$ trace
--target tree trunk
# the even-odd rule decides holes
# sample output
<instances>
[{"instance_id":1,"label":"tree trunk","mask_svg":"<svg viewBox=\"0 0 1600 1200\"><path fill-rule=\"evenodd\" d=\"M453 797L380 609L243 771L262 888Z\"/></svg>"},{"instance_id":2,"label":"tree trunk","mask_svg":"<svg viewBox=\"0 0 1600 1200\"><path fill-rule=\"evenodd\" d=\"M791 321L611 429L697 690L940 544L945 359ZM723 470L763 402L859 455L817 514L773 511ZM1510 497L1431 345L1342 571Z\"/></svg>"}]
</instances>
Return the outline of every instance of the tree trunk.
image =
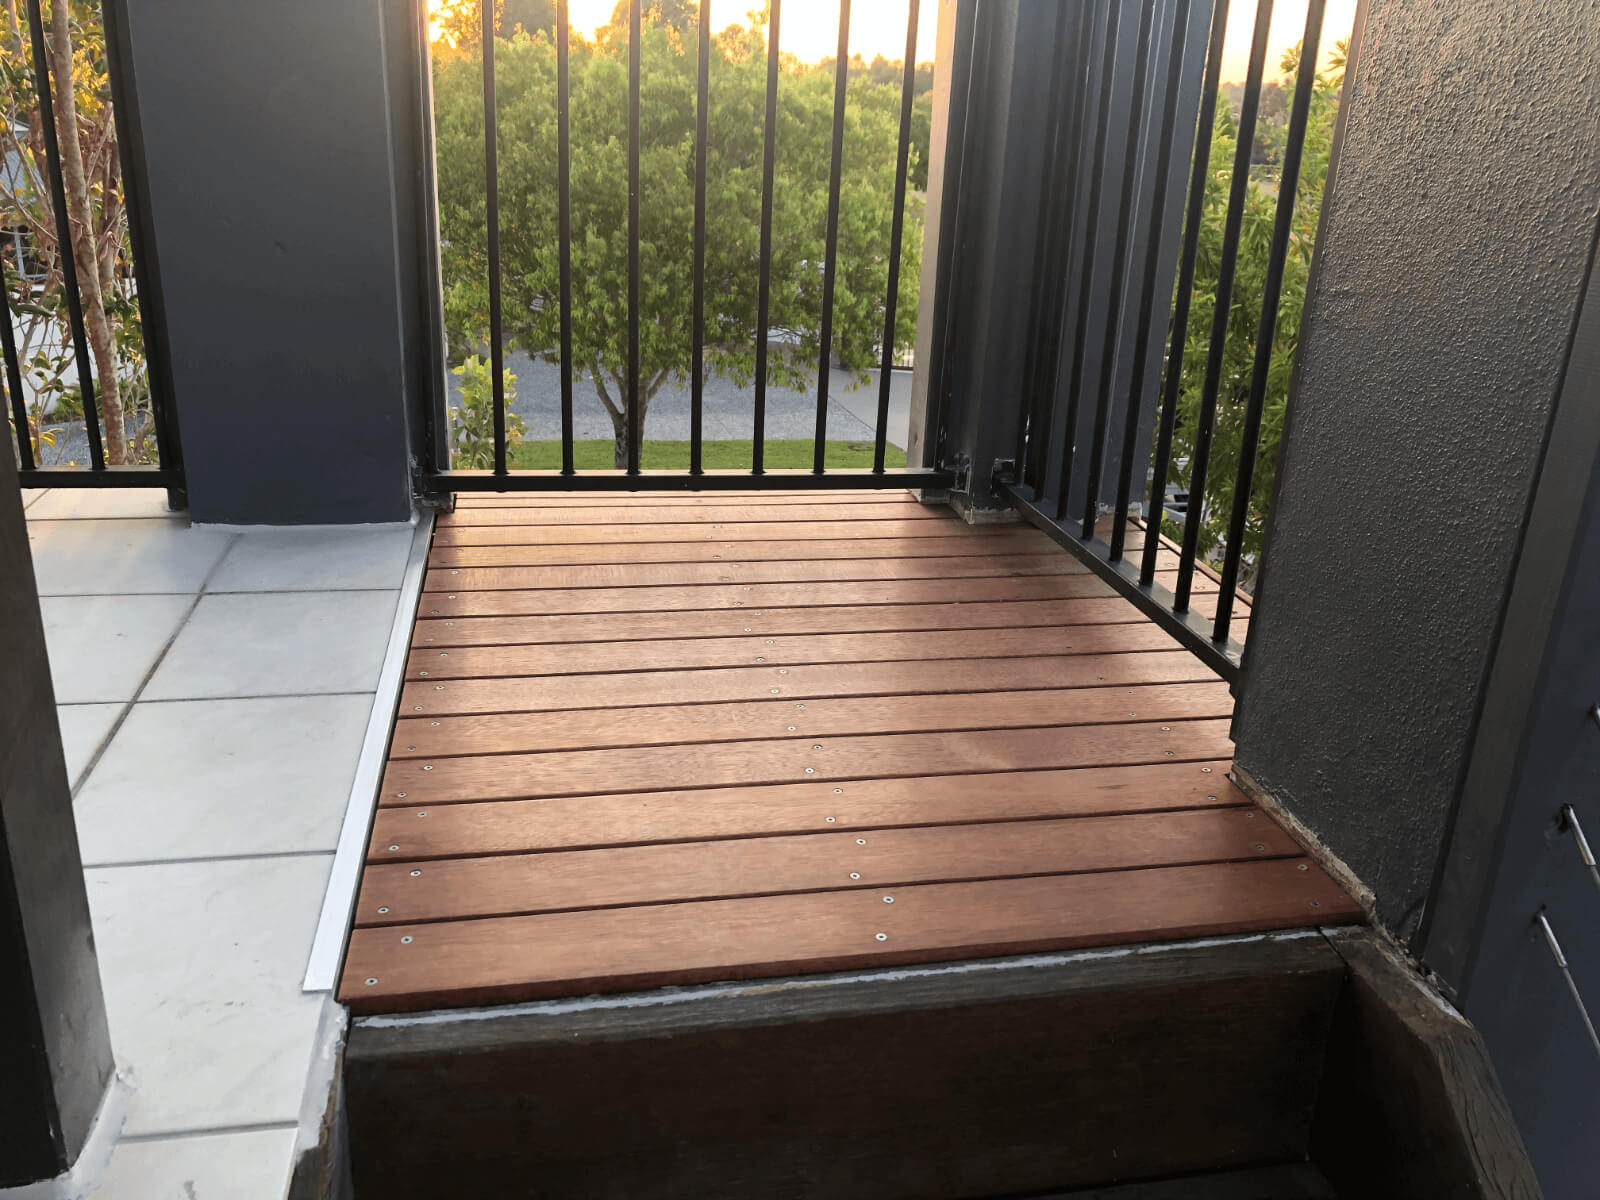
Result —
<instances>
[{"instance_id":1,"label":"tree trunk","mask_svg":"<svg viewBox=\"0 0 1600 1200\"><path fill-rule=\"evenodd\" d=\"M614 420L614 467L619 470L625 470L628 466L629 439L628 438L626 419L625 415L620 422Z\"/></svg>"},{"instance_id":2,"label":"tree trunk","mask_svg":"<svg viewBox=\"0 0 1600 1200\"><path fill-rule=\"evenodd\" d=\"M52 0L50 40L57 130L69 223L69 246L62 251L71 253L76 267L87 338L93 355L104 425L106 457L110 465L123 465L128 459L126 428L118 378L114 335L106 311L81 142L73 82L73 48L70 35L68 0ZM80 387L86 395L90 382L80 378Z\"/></svg>"}]
</instances>

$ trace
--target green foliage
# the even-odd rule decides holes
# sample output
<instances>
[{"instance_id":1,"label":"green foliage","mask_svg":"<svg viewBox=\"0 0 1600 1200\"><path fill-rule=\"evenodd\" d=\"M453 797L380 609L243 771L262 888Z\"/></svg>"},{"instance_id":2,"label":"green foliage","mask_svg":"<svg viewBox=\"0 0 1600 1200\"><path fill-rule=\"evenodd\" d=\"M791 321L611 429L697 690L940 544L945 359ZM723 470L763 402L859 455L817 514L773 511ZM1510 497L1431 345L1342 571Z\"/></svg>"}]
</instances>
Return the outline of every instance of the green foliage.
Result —
<instances>
[{"instance_id":1,"label":"green foliage","mask_svg":"<svg viewBox=\"0 0 1600 1200\"><path fill-rule=\"evenodd\" d=\"M474 354L452 369L460 379L461 406L450 409L454 451L454 466L458 469L492 469L494 465L494 421L493 374L491 365ZM503 378L506 403L506 437L508 456L520 442L525 429L524 421L509 407L516 394L516 376L508 369L503 369Z\"/></svg>"},{"instance_id":2,"label":"green foliage","mask_svg":"<svg viewBox=\"0 0 1600 1200\"><path fill-rule=\"evenodd\" d=\"M1253 168L1246 197L1203 507L1199 553L1208 558L1221 549L1233 504L1258 327L1263 302L1287 116L1279 123L1267 120L1258 129L1253 150L1267 164ZM1260 440L1242 549L1247 564L1258 560L1272 481L1276 472L1284 416L1330 152L1344 60L1342 42L1338 53L1316 80L1297 190L1292 231L1268 373ZM1219 104L1214 127L1174 441L1174 460L1192 460L1210 341L1237 132L1233 109ZM1297 46L1285 55L1283 92L1290 93L1299 51Z\"/></svg>"},{"instance_id":3,"label":"green foliage","mask_svg":"<svg viewBox=\"0 0 1600 1200\"><path fill-rule=\"evenodd\" d=\"M626 443L625 385L628 325L628 69L625 31L607 27L592 44L575 35L570 49L573 359L611 413L619 447ZM640 411L667 381L687 382L691 373L696 76L695 43L671 25L683 5L660 3L642 39L640 250ZM706 205L705 370L748 386L754 375L766 65L762 32L731 26L712 39ZM555 50L545 33L496 41L504 327L509 343L548 361L558 362L560 318ZM768 379L774 385L806 386L817 371L833 98L832 73L785 59L779 88L773 204L769 327L787 333L794 346L768 358ZM848 86L831 351L865 377L882 335L899 116L899 90L863 75ZM480 352L488 340L481 68L477 52L436 44L434 95L446 323L453 358ZM921 253L921 196L908 196L894 342L901 349L914 342Z\"/></svg>"},{"instance_id":4,"label":"green foliage","mask_svg":"<svg viewBox=\"0 0 1600 1200\"><path fill-rule=\"evenodd\" d=\"M3 258L3 291L13 317L30 426L36 447L55 444L44 425L83 418L82 386L66 378L76 367L65 300L61 251L50 198L46 158L26 11L15 3L0 15L0 146L8 166L0 175L0 254ZM145 354L121 179L102 13L94 0L70 0L69 9L73 62L73 92L78 118L77 138L83 156L90 212L72 212L74 226L88 225L99 255L104 307L111 333L125 423L129 436L127 464L148 464L156 461ZM48 25L53 5L41 7ZM19 272L19 261L29 270L27 279Z\"/></svg>"}]
</instances>

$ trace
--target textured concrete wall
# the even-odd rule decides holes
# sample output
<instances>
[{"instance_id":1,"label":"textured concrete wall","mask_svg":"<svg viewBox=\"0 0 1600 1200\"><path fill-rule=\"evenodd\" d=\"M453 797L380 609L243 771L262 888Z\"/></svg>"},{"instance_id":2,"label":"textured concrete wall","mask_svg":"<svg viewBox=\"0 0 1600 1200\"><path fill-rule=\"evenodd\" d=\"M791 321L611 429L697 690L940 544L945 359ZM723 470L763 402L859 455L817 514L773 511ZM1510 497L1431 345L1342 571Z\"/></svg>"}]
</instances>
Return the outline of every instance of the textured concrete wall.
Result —
<instances>
[{"instance_id":1,"label":"textured concrete wall","mask_svg":"<svg viewBox=\"0 0 1600 1200\"><path fill-rule=\"evenodd\" d=\"M288 0L266 5L216 3L212 0L129 0L129 41L148 167L150 216L162 279L191 510L195 520L244 523L403 521L411 511L406 394L421 378L407 360L416 350L417 293L415 199L420 187L414 153L397 159L392 145L416 119L415 97L395 92L408 60L390 61L410 49L408 0Z\"/></svg>"},{"instance_id":2,"label":"textured concrete wall","mask_svg":"<svg viewBox=\"0 0 1600 1200\"><path fill-rule=\"evenodd\" d=\"M1345 860L1376 893L1381 917L1405 937L1416 929L1446 832L1582 281L1600 190L1600 0L1371 0L1305 323L1285 450L1236 727L1239 763Z\"/></svg>"}]
</instances>

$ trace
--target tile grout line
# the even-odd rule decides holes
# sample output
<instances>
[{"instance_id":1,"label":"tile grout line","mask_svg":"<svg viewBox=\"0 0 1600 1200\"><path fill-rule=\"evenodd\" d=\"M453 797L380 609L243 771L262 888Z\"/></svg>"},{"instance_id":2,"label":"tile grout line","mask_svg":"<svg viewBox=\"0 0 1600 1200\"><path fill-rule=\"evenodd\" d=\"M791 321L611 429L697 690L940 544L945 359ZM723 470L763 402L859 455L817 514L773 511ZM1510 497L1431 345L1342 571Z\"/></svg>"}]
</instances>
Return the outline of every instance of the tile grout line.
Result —
<instances>
[{"instance_id":1,"label":"tile grout line","mask_svg":"<svg viewBox=\"0 0 1600 1200\"><path fill-rule=\"evenodd\" d=\"M148 685L164 661L180 634L187 626L205 592L205 586L220 568L240 536L233 534L230 540L208 570L201 582L200 589L193 593L165 593L171 595L187 595L191 597L190 603L137 685L132 696L128 699L91 755L71 788L71 796L74 802L126 721Z\"/></svg>"},{"instance_id":2,"label":"tile grout line","mask_svg":"<svg viewBox=\"0 0 1600 1200\"><path fill-rule=\"evenodd\" d=\"M197 703L212 703L253 700L290 699L336 697L367 696L374 694L371 689L348 691L273 693L256 693L244 695L229 695L141 698L139 702L147 705Z\"/></svg>"},{"instance_id":3,"label":"tile grout line","mask_svg":"<svg viewBox=\"0 0 1600 1200\"><path fill-rule=\"evenodd\" d=\"M199 1137L261 1132L298 1130L299 1121L273 1121L229 1126L208 1127L130 1134L123 1134L118 1141L124 1143L143 1143Z\"/></svg>"},{"instance_id":4,"label":"tile grout line","mask_svg":"<svg viewBox=\"0 0 1600 1200\"><path fill-rule=\"evenodd\" d=\"M85 863L84 870L94 870L243 861L272 859L332 857L334 850L307 850L303 851L273 851L244 854L234 854Z\"/></svg>"}]
</instances>

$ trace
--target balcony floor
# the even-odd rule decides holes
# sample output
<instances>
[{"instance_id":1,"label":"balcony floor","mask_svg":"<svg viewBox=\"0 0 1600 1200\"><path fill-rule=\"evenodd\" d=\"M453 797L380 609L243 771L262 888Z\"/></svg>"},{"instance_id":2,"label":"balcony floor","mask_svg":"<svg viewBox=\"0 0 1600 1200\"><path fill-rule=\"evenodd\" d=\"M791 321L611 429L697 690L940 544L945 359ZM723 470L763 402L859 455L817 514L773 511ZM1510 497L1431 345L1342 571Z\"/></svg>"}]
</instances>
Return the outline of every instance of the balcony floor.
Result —
<instances>
[{"instance_id":1,"label":"balcony floor","mask_svg":"<svg viewBox=\"0 0 1600 1200\"><path fill-rule=\"evenodd\" d=\"M901 492L466 497L438 524L340 993L359 1014L486 1004L700 982L1330 924L1358 919L1359 909L1291 838L1229 782L1231 697L1225 684L1111 588L1035 531L1018 525L972 527ZM1217 585L1199 579L1204 608Z\"/></svg>"}]
</instances>

